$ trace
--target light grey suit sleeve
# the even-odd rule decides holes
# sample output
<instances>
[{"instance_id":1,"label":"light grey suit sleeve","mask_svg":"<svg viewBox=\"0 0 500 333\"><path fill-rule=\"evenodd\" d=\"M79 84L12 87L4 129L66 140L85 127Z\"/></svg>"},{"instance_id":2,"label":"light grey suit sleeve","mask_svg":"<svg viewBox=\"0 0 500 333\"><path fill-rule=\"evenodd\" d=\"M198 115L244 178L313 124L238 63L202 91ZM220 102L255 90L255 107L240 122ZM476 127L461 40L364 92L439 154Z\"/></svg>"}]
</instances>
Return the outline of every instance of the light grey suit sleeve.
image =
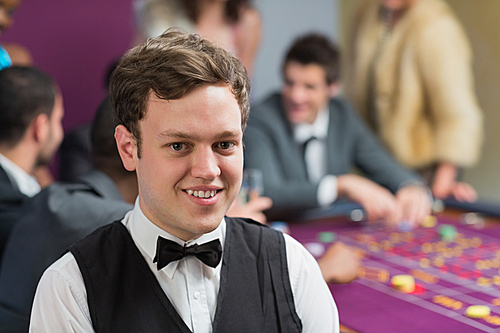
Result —
<instances>
[{"instance_id":1,"label":"light grey suit sleeve","mask_svg":"<svg viewBox=\"0 0 500 333\"><path fill-rule=\"evenodd\" d=\"M388 153L383 145L375 136L365 123L351 110L348 111L349 122L352 124L351 130L356 141L355 148L355 159L354 163L373 181L386 187L393 192L396 192L399 188L405 184L422 184L421 178L401 165Z\"/></svg>"}]
</instances>

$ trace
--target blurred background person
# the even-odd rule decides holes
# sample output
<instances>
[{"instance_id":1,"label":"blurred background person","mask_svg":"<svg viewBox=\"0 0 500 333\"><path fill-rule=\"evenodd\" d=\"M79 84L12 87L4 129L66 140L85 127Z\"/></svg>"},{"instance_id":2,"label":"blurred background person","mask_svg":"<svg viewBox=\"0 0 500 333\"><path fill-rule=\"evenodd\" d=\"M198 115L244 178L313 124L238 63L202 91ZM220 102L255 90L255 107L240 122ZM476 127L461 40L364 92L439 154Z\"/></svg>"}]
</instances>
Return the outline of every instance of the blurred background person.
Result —
<instances>
[{"instance_id":1,"label":"blurred background person","mask_svg":"<svg viewBox=\"0 0 500 333\"><path fill-rule=\"evenodd\" d=\"M3 43L1 47L7 52L11 61L15 65L23 65L25 66L33 64L31 53L24 47L18 44L10 43ZM20 0L2 0L0 3L0 33L11 27L13 23L13 16L16 10L20 3Z\"/></svg>"},{"instance_id":2,"label":"blurred background person","mask_svg":"<svg viewBox=\"0 0 500 333\"><path fill-rule=\"evenodd\" d=\"M112 221L120 219L131 209L138 192L135 172L125 170L119 156L114 138L114 122L111 104L107 98L100 105L91 128L92 153L91 157L95 169L79 178L78 183L55 183L42 191L26 203L23 212L13 228L7 244L0 269L0 332L28 332L31 307L37 284L45 269L61 256L71 244L84 237L99 227Z\"/></svg>"},{"instance_id":3,"label":"blurred background person","mask_svg":"<svg viewBox=\"0 0 500 333\"><path fill-rule=\"evenodd\" d=\"M283 60L283 81L281 93L275 92L258 104L252 106L249 123L244 135L245 145L245 168L258 169L263 172L263 194L272 198L274 204L268 215L281 219L297 218L306 209L329 206L339 198L347 198L360 204L366 212L368 220L383 220L394 227L404 221L415 227L430 211L430 195L418 176L397 163L385 150L346 100L339 98L340 84L338 80L340 63L339 50L328 38L320 34L308 34L295 40ZM356 165L366 177L350 173Z\"/></svg>"},{"instance_id":4,"label":"blurred background person","mask_svg":"<svg viewBox=\"0 0 500 333\"><path fill-rule=\"evenodd\" d=\"M482 113L474 91L471 50L465 33L449 6L442 0L363 0L354 19L349 54L346 58L351 62L347 67L347 93L361 114L368 122L399 162L418 171L429 183L435 197L442 199L451 196L461 201L474 201L477 196L476 191L468 184L459 181L460 168L472 166L478 161L483 137Z\"/></svg>"},{"instance_id":5,"label":"blurred background person","mask_svg":"<svg viewBox=\"0 0 500 333\"><path fill-rule=\"evenodd\" d=\"M261 38L261 21L258 11L251 6L251 0L136 0L135 6L137 33L135 43L139 44L148 38L158 36L169 28L176 27L190 33L197 33L231 52L239 58L246 68L248 73L252 72L253 65Z\"/></svg>"},{"instance_id":6,"label":"blurred background person","mask_svg":"<svg viewBox=\"0 0 500 333\"><path fill-rule=\"evenodd\" d=\"M28 198L37 194L42 187L32 175L37 166L48 164L52 159L63 138L62 120L64 113L63 103L61 94L55 82L47 75L35 68L15 66L0 70L0 258L12 228L20 216L23 205Z\"/></svg>"}]
</instances>

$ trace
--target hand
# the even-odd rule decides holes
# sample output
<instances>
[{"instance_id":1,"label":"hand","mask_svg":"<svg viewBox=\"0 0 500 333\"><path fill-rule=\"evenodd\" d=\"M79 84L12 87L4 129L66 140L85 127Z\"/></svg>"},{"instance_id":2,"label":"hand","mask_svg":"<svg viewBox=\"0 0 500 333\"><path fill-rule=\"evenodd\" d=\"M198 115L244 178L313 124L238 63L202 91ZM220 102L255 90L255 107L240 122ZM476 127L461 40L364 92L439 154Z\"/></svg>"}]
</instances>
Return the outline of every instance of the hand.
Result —
<instances>
[{"instance_id":1,"label":"hand","mask_svg":"<svg viewBox=\"0 0 500 333\"><path fill-rule=\"evenodd\" d=\"M400 206L397 204L395 196L387 189L363 177L352 174L345 174L337 177L338 189L339 196L345 196L357 202L362 205L367 215L368 220L374 220L383 219L387 224L395 225L400 221L401 213Z\"/></svg>"},{"instance_id":2,"label":"hand","mask_svg":"<svg viewBox=\"0 0 500 333\"><path fill-rule=\"evenodd\" d=\"M455 182L455 186L453 187L452 194L455 199L462 202L473 202L477 200L477 193L475 189L469 184L464 182Z\"/></svg>"},{"instance_id":3,"label":"hand","mask_svg":"<svg viewBox=\"0 0 500 333\"><path fill-rule=\"evenodd\" d=\"M318 261L321 270L324 278L327 283L342 284L349 283L356 279L361 265L361 261L354 249L340 242L334 243Z\"/></svg>"},{"instance_id":4,"label":"hand","mask_svg":"<svg viewBox=\"0 0 500 333\"><path fill-rule=\"evenodd\" d=\"M410 186L406 186L397 191L396 196L397 202L400 207L401 213L402 211L401 219L410 222L411 226L414 227L418 225L422 220L422 219L431 214L431 198L425 187L416 185L412 185Z\"/></svg>"},{"instance_id":5,"label":"hand","mask_svg":"<svg viewBox=\"0 0 500 333\"><path fill-rule=\"evenodd\" d=\"M272 207L272 200L267 197L260 196L256 193L250 193L250 200L245 204L240 203L238 199L234 200L226 215L232 217L239 217L250 218L261 223L265 224L267 221L266 217L263 211L268 209Z\"/></svg>"},{"instance_id":6,"label":"hand","mask_svg":"<svg viewBox=\"0 0 500 333\"><path fill-rule=\"evenodd\" d=\"M435 197L440 199L444 199L450 196L452 196L459 201L473 202L477 200L477 193L473 187L466 183L456 181L457 175L458 174L457 169L452 163L442 163L437 167L436 173L432 187L432 192Z\"/></svg>"}]
</instances>

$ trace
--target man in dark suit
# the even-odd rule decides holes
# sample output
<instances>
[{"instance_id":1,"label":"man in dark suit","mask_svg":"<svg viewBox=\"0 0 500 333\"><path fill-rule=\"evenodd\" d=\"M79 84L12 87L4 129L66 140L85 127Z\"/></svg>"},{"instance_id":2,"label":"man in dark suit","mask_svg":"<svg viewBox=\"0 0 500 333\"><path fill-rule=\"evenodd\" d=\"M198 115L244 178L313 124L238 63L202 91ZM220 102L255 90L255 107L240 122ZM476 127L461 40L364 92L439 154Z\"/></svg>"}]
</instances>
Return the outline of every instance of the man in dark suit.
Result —
<instances>
[{"instance_id":1,"label":"man in dark suit","mask_svg":"<svg viewBox=\"0 0 500 333\"><path fill-rule=\"evenodd\" d=\"M18 218L23 204L27 198L32 196L40 191L40 186L32 175L35 167L49 163L62 140L63 132L61 121L64 113L62 98L58 87L50 77L35 68L14 66L0 71L0 258L12 227Z\"/></svg>"},{"instance_id":2,"label":"man in dark suit","mask_svg":"<svg viewBox=\"0 0 500 333\"><path fill-rule=\"evenodd\" d=\"M281 94L275 93L260 104L252 108L248 128L245 134L245 167L263 170L264 194L272 198L274 204L270 214L281 218L296 210L330 205L339 197L345 197L360 203L366 211L369 219L383 219L392 224L405 220L414 224L430 212L430 197L426 188L422 186L419 178L396 163L386 152L362 121L358 118L345 100L337 98L340 88L338 81L339 63L339 51L326 37L314 34L299 38L290 49L284 61L283 72L284 83ZM348 172L355 166L362 170L371 180Z\"/></svg>"},{"instance_id":3,"label":"man in dark suit","mask_svg":"<svg viewBox=\"0 0 500 333\"><path fill-rule=\"evenodd\" d=\"M23 210L12 231L5 249L2 263L0 267L0 332L28 332L31 307L37 284L44 270L60 257L71 244L84 237L100 226L121 218L130 210L137 195L137 181L135 173L126 171L123 167L114 140L114 122L110 100L106 99L101 104L95 116L91 131L92 159L96 169L79 178L79 183L67 184L55 183L27 201Z\"/></svg>"}]
</instances>

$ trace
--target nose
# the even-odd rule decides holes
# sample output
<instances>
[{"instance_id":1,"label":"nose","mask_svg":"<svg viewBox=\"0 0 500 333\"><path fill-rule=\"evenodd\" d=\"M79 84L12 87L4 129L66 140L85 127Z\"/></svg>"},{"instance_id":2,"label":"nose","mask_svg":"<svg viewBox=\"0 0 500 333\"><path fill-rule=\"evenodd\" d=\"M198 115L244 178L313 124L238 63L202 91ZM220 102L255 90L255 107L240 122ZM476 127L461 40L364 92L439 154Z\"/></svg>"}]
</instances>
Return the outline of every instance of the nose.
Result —
<instances>
[{"instance_id":1,"label":"nose","mask_svg":"<svg viewBox=\"0 0 500 333\"><path fill-rule=\"evenodd\" d=\"M300 87L296 86L294 86L289 89L291 89L290 94L291 101L296 104L299 104L303 102L305 94L304 93L304 89Z\"/></svg>"},{"instance_id":2,"label":"nose","mask_svg":"<svg viewBox=\"0 0 500 333\"><path fill-rule=\"evenodd\" d=\"M207 180L212 180L218 177L221 173L219 166L219 161L217 155L211 147L202 147L204 148L199 148L192 154L192 158L191 175L196 178L199 178Z\"/></svg>"}]
</instances>

